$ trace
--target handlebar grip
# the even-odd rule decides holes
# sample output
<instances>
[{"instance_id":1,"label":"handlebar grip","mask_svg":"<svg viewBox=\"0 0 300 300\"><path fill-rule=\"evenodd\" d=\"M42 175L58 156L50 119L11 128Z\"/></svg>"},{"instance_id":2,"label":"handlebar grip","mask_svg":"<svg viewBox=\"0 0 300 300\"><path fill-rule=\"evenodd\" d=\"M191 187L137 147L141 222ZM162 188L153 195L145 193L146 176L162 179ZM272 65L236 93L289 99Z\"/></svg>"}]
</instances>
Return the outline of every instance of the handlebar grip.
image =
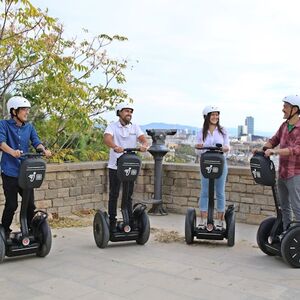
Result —
<instances>
[{"instance_id":1,"label":"handlebar grip","mask_svg":"<svg viewBox=\"0 0 300 300\"><path fill-rule=\"evenodd\" d=\"M44 156L44 153L37 153L25 152L27 153L22 153L20 157L39 157Z\"/></svg>"},{"instance_id":2,"label":"handlebar grip","mask_svg":"<svg viewBox=\"0 0 300 300\"><path fill-rule=\"evenodd\" d=\"M130 152L142 151L139 149L141 148L124 148L123 152L125 153Z\"/></svg>"}]
</instances>

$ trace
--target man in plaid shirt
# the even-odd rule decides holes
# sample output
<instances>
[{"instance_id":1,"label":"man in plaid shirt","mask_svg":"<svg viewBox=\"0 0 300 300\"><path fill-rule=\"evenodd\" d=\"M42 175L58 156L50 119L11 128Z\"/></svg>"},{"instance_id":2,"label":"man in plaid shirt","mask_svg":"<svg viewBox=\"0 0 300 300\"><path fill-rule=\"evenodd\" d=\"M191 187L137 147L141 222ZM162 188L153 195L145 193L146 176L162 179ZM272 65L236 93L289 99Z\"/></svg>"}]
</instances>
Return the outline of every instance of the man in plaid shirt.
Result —
<instances>
[{"instance_id":1,"label":"man in plaid shirt","mask_svg":"<svg viewBox=\"0 0 300 300\"><path fill-rule=\"evenodd\" d=\"M266 156L275 155L279 155L279 172L278 187L279 199L282 211L283 223L284 230L287 229L292 220L292 211L297 222L300 221L300 121L299 117L300 111L300 96L296 95L291 95L283 98L283 107L284 119L286 119L279 128L275 135L264 145L265 153ZM273 149L278 146L279 144L279 148Z\"/></svg>"}]
</instances>

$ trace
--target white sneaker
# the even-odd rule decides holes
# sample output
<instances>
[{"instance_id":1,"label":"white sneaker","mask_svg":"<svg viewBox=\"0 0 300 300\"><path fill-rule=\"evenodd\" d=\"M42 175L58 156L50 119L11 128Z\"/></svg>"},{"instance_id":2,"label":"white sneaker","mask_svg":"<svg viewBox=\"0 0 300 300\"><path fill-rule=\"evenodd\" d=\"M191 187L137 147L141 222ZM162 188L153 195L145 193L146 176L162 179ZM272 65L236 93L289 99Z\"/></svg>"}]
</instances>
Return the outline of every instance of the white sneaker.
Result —
<instances>
[{"instance_id":1,"label":"white sneaker","mask_svg":"<svg viewBox=\"0 0 300 300\"><path fill-rule=\"evenodd\" d=\"M223 230L224 226L224 221L219 219L218 218L215 222L216 231L217 230Z\"/></svg>"},{"instance_id":2,"label":"white sneaker","mask_svg":"<svg viewBox=\"0 0 300 300\"><path fill-rule=\"evenodd\" d=\"M207 223L207 219L201 218L200 217L200 222L198 226L200 230L201 229L206 229Z\"/></svg>"}]
</instances>

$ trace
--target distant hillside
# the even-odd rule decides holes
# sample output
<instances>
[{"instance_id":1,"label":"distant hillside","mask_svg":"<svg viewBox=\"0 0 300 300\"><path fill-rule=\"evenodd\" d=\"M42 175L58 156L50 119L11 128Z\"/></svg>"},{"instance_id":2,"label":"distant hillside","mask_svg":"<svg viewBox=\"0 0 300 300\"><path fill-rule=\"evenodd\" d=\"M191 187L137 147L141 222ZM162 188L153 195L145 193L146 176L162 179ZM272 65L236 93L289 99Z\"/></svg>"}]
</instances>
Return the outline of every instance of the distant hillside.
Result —
<instances>
[{"instance_id":1,"label":"distant hillside","mask_svg":"<svg viewBox=\"0 0 300 300\"><path fill-rule=\"evenodd\" d=\"M179 124L175 124L157 123L148 123L150 124L142 125L140 126L143 131L144 131L147 129L174 129L189 130L198 132L199 128L191 126L183 125Z\"/></svg>"},{"instance_id":2,"label":"distant hillside","mask_svg":"<svg viewBox=\"0 0 300 300\"><path fill-rule=\"evenodd\" d=\"M156 123L150 123L148 124L142 125L140 126L143 131L146 131L146 129L177 129L193 131L198 132L200 128L191 126L179 124ZM237 135L237 128L226 128L229 134L229 136L234 137L238 136ZM255 135L263 136L268 137L272 136L273 133L261 131L255 131Z\"/></svg>"}]
</instances>

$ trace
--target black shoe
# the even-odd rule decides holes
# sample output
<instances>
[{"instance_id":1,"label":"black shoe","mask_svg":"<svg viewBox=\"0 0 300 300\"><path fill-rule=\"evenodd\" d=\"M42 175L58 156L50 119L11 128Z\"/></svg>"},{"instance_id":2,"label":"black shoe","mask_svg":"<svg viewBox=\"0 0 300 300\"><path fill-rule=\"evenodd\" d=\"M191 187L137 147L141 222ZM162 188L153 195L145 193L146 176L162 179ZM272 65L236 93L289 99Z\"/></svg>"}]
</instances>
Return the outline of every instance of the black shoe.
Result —
<instances>
[{"instance_id":1,"label":"black shoe","mask_svg":"<svg viewBox=\"0 0 300 300\"><path fill-rule=\"evenodd\" d=\"M30 236L34 236L34 231L32 227L28 227L28 235Z\"/></svg>"},{"instance_id":2,"label":"black shoe","mask_svg":"<svg viewBox=\"0 0 300 300\"><path fill-rule=\"evenodd\" d=\"M287 230L283 231L278 237L280 243L283 239L287 231L285 231Z\"/></svg>"},{"instance_id":3,"label":"black shoe","mask_svg":"<svg viewBox=\"0 0 300 300\"><path fill-rule=\"evenodd\" d=\"M109 228L111 233L113 233L117 232L117 227L116 229L117 224L116 220L110 220L110 224Z\"/></svg>"},{"instance_id":4,"label":"black shoe","mask_svg":"<svg viewBox=\"0 0 300 300\"><path fill-rule=\"evenodd\" d=\"M129 226L130 224L131 230L139 230L139 228L138 221L133 218L130 220Z\"/></svg>"},{"instance_id":5,"label":"black shoe","mask_svg":"<svg viewBox=\"0 0 300 300\"><path fill-rule=\"evenodd\" d=\"M10 235L12 231L13 230L9 229L5 231L5 238L8 239L10 238Z\"/></svg>"}]
</instances>

